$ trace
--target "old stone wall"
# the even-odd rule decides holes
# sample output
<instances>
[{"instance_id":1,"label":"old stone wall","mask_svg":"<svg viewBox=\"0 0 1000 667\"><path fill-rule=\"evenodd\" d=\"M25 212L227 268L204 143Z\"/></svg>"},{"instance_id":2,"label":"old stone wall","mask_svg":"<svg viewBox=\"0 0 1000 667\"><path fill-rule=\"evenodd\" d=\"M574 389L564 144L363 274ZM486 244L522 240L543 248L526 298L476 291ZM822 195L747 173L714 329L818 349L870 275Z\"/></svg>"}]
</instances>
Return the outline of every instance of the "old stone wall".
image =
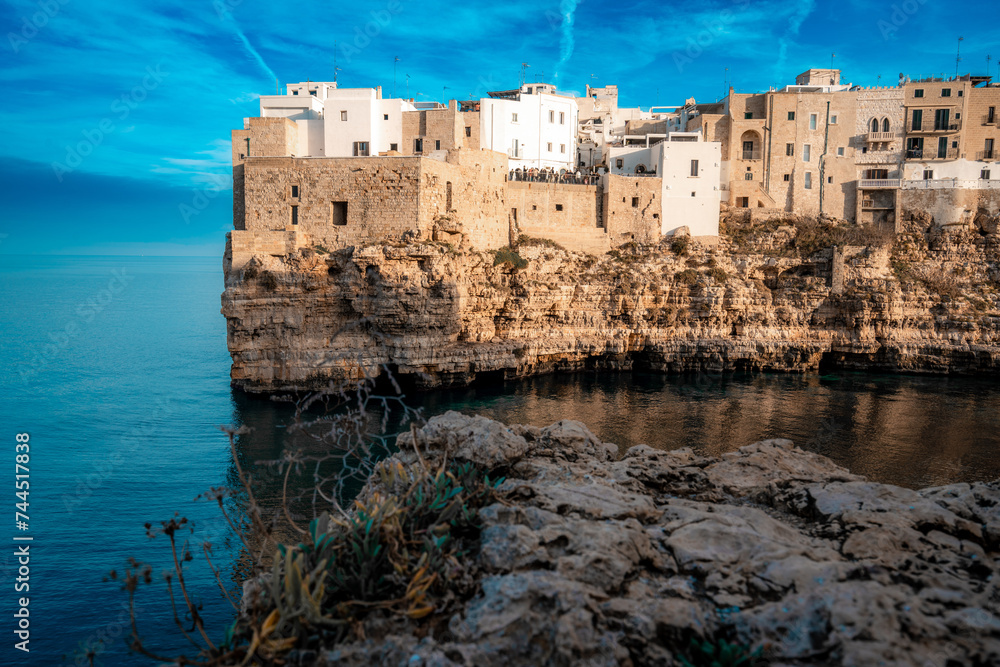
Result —
<instances>
[{"instance_id":1,"label":"old stone wall","mask_svg":"<svg viewBox=\"0 0 1000 667\"><path fill-rule=\"evenodd\" d=\"M598 186L524 182L507 182L507 203L512 221L516 221L517 232L533 237L550 239L569 249L598 254L604 253L610 248L607 231L603 228L600 214L602 210L602 193Z\"/></svg>"},{"instance_id":2,"label":"old stone wall","mask_svg":"<svg viewBox=\"0 0 1000 667\"><path fill-rule=\"evenodd\" d=\"M934 226L946 226L971 224L978 212L982 211L995 216L1000 209L1000 190L994 189L943 188L939 189L915 190L907 189L899 191L900 206L903 216L927 212L931 216Z\"/></svg>"},{"instance_id":3,"label":"old stone wall","mask_svg":"<svg viewBox=\"0 0 1000 667\"><path fill-rule=\"evenodd\" d=\"M658 178L642 177L632 177L609 174L606 178L607 182L604 212L608 236L612 247L631 241L643 243L654 243L660 239L664 200L662 194L662 180Z\"/></svg>"},{"instance_id":4,"label":"old stone wall","mask_svg":"<svg viewBox=\"0 0 1000 667\"><path fill-rule=\"evenodd\" d=\"M505 201L508 166L507 155L492 151L451 150L447 162L427 159L421 160L421 184L419 196L419 216L423 226L429 221L432 239L482 249L494 249L509 243L509 226Z\"/></svg>"},{"instance_id":5,"label":"old stone wall","mask_svg":"<svg viewBox=\"0 0 1000 667\"><path fill-rule=\"evenodd\" d=\"M967 93L970 97L968 101L968 112L965 117L963 153L968 160L993 160L992 169L997 175L991 175L993 179L1000 178L1000 87L995 86L986 88L973 88ZM983 155L987 139L993 139L993 158L987 158ZM994 107L994 114L992 123L987 124L989 107Z\"/></svg>"},{"instance_id":6,"label":"old stone wall","mask_svg":"<svg viewBox=\"0 0 1000 667\"><path fill-rule=\"evenodd\" d=\"M480 115L479 111L465 111L460 113L463 137L463 147L470 150L480 150L481 146L480 141Z\"/></svg>"},{"instance_id":7,"label":"old stone wall","mask_svg":"<svg viewBox=\"0 0 1000 667\"><path fill-rule=\"evenodd\" d=\"M436 150L451 150L464 147L466 138L465 134L464 115L453 106L448 108L405 112L402 115L402 143L398 150L402 155L428 154ZM415 147L415 139L422 139L422 151L416 152Z\"/></svg>"}]
</instances>

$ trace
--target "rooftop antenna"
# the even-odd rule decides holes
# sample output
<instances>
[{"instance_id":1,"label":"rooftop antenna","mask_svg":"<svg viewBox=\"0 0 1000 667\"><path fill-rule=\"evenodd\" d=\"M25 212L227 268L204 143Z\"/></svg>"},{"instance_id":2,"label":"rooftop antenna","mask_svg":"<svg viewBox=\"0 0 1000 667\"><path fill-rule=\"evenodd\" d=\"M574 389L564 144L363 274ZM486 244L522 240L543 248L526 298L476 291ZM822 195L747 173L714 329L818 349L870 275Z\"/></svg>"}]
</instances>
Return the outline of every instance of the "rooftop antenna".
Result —
<instances>
[{"instance_id":1,"label":"rooftop antenna","mask_svg":"<svg viewBox=\"0 0 1000 667\"><path fill-rule=\"evenodd\" d=\"M396 77L397 63L401 60L397 55L394 59L394 69L393 90L392 97L396 99Z\"/></svg>"},{"instance_id":2,"label":"rooftop antenna","mask_svg":"<svg viewBox=\"0 0 1000 667\"><path fill-rule=\"evenodd\" d=\"M836 55L835 53L831 53L831 65L830 69L834 69L834 60Z\"/></svg>"},{"instance_id":3,"label":"rooftop antenna","mask_svg":"<svg viewBox=\"0 0 1000 667\"><path fill-rule=\"evenodd\" d=\"M519 87L524 85L526 81L526 69L530 67L529 63L523 62L521 64L520 78L520 82Z\"/></svg>"},{"instance_id":4,"label":"rooftop antenna","mask_svg":"<svg viewBox=\"0 0 1000 667\"><path fill-rule=\"evenodd\" d=\"M407 99L409 99L409 84L410 76L409 74L405 74L406 82Z\"/></svg>"},{"instance_id":5,"label":"rooftop antenna","mask_svg":"<svg viewBox=\"0 0 1000 667\"><path fill-rule=\"evenodd\" d=\"M276 77L275 81L276 87L276 95L280 95L280 86L279 81Z\"/></svg>"},{"instance_id":6,"label":"rooftop antenna","mask_svg":"<svg viewBox=\"0 0 1000 667\"><path fill-rule=\"evenodd\" d=\"M337 72L341 69L337 65L337 43L335 40L334 63L334 83L337 84Z\"/></svg>"},{"instance_id":7,"label":"rooftop antenna","mask_svg":"<svg viewBox=\"0 0 1000 667\"><path fill-rule=\"evenodd\" d=\"M449 87L447 86L443 86L442 96L445 102L447 102L447 97L445 91L449 89Z\"/></svg>"},{"instance_id":8,"label":"rooftop antenna","mask_svg":"<svg viewBox=\"0 0 1000 667\"><path fill-rule=\"evenodd\" d=\"M958 39L958 45L956 59L956 73L955 75L957 80L959 73L959 64L961 61L960 52L961 42L965 39L961 35Z\"/></svg>"},{"instance_id":9,"label":"rooftop antenna","mask_svg":"<svg viewBox=\"0 0 1000 667\"><path fill-rule=\"evenodd\" d=\"M990 76L991 63L992 58L991 55L987 55L986 59L987 63L987 67L986 74L988 76Z\"/></svg>"}]
</instances>

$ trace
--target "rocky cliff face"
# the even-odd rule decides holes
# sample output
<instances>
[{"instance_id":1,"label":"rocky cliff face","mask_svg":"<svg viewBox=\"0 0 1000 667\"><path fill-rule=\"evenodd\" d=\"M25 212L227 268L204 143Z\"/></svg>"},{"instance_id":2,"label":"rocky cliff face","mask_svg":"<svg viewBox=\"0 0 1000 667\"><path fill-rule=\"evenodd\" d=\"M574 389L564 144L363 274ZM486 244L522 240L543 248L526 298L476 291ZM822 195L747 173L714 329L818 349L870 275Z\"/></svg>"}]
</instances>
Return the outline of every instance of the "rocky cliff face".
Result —
<instances>
[{"instance_id":1,"label":"rocky cliff face","mask_svg":"<svg viewBox=\"0 0 1000 667\"><path fill-rule=\"evenodd\" d=\"M351 636L328 650L299 655L301 661L343 665L636 665L715 664L705 657L729 643L742 656L757 655L771 665L828 665L945 666L1000 664L1000 484L959 484L916 491L867 482L818 455L802 452L783 439L756 443L717 459L701 458L686 450L663 452L639 445L619 456L618 447L601 442L579 422L562 421L543 429L505 424L449 412L399 440L400 453L380 464L383 470L436 470L443 462L468 463L506 474L498 501L479 510L481 531L478 547L461 562L461 583L476 582L469 595L458 595L420 620L374 613L355 625ZM361 498L392 498L394 477L376 471Z\"/></svg>"},{"instance_id":2,"label":"rocky cliff face","mask_svg":"<svg viewBox=\"0 0 1000 667\"><path fill-rule=\"evenodd\" d=\"M425 387L466 383L487 374L515 377L560 370L640 367L661 371L816 370L821 364L905 372L992 373L1000 369L1000 243L996 217L979 216L968 229L946 232L932 231L931 220L913 216L895 239L837 221L799 219L754 223L733 213L724 219L721 244L709 247L681 237L653 246L628 245L601 257L569 252L544 241L523 239L514 255L457 250L444 243L387 244L328 251L318 247L282 257L259 255L237 270L228 266L222 312L227 317L233 384L249 391L307 390L333 380L378 375L385 366Z\"/></svg>"}]
</instances>

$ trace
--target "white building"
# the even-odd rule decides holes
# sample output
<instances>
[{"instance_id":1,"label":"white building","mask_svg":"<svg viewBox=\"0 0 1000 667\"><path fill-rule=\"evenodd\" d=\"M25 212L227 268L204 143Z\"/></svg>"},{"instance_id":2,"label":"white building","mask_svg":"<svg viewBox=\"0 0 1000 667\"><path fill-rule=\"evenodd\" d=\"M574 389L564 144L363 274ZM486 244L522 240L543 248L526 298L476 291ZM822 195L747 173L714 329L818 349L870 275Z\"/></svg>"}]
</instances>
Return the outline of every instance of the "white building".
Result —
<instances>
[{"instance_id":1,"label":"white building","mask_svg":"<svg viewBox=\"0 0 1000 667\"><path fill-rule=\"evenodd\" d=\"M525 84L518 90L490 93L491 97L480 100L480 144L483 149L505 152L508 156L510 168L535 168L574 169L576 165L578 109L575 98L556 94L554 86L547 84Z\"/></svg>"},{"instance_id":2,"label":"white building","mask_svg":"<svg viewBox=\"0 0 1000 667\"><path fill-rule=\"evenodd\" d=\"M285 117L295 121L299 127L299 145L296 157L337 157L368 156L399 149L402 139L402 112L417 110L411 102L401 99L383 99L381 87L345 89L338 88L336 82L303 82L287 85L287 94L260 96L261 117Z\"/></svg>"},{"instance_id":3,"label":"white building","mask_svg":"<svg viewBox=\"0 0 1000 667\"><path fill-rule=\"evenodd\" d=\"M619 108L618 103L618 89L616 84L598 88L587 85L585 97L575 98L579 109L578 148L578 166L593 167L604 164L607 157L607 147L619 142L626 133L627 124L631 121L652 119L654 115L639 108Z\"/></svg>"},{"instance_id":4,"label":"white building","mask_svg":"<svg viewBox=\"0 0 1000 667\"><path fill-rule=\"evenodd\" d=\"M661 234L670 235L683 226L688 227L692 236L718 236L719 204L723 197L721 175L721 142L704 142L700 132L671 132L665 137L645 135L646 145L629 145L609 148L609 168L611 173L626 176L639 176L656 178L661 181L662 196Z\"/></svg>"}]
</instances>

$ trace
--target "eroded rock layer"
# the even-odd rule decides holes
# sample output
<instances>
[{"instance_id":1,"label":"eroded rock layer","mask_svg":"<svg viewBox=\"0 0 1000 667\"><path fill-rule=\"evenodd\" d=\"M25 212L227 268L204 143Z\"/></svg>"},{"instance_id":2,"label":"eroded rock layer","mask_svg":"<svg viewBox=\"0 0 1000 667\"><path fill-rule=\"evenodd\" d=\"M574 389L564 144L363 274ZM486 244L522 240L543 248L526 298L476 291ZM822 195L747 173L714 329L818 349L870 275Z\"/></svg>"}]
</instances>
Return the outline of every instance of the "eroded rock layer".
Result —
<instances>
[{"instance_id":1,"label":"eroded rock layer","mask_svg":"<svg viewBox=\"0 0 1000 667\"><path fill-rule=\"evenodd\" d=\"M317 656L331 665L674 665L691 658L692 640L718 648L725 642L772 665L930 666L1000 664L1000 483L959 484L916 491L869 482L782 439L759 442L718 458L702 458L685 449L665 453L640 444L620 456L616 446L601 442L580 422L562 421L545 428L514 426L449 412L399 440L400 453L379 465L436 468L443 458L505 473L500 500L479 510L482 527L479 549L462 564L477 585L475 594L420 620L372 617L357 627L353 637ZM397 492L376 471L361 498Z\"/></svg>"},{"instance_id":2,"label":"eroded rock layer","mask_svg":"<svg viewBox=\"0 0 1000 667\"><path fill-rule=\"evenodd\" d=\"M250 391L309 390L339 379L378 375L385 366L425 387L467 383L486 373L516 377L561 370L639 367L672 372L744 370L809 371L827 363L835 366L907 372L990 374L1000 369L1000 242L995 218L980 216L972 228L951 232L931 231L929 220L909 219L906 231L892 239L836 221L791 219L764 224L726 220L720 245L708 246L680 237L652 246L627 245L602 257L564 251L550 242L523 238L512 253L456 249L442 242L395 243L328 251L320 246L283 256L258 255L240 267L227 266L222 312L227 317L233 384Z\"/></svg>"}]
</instances>

